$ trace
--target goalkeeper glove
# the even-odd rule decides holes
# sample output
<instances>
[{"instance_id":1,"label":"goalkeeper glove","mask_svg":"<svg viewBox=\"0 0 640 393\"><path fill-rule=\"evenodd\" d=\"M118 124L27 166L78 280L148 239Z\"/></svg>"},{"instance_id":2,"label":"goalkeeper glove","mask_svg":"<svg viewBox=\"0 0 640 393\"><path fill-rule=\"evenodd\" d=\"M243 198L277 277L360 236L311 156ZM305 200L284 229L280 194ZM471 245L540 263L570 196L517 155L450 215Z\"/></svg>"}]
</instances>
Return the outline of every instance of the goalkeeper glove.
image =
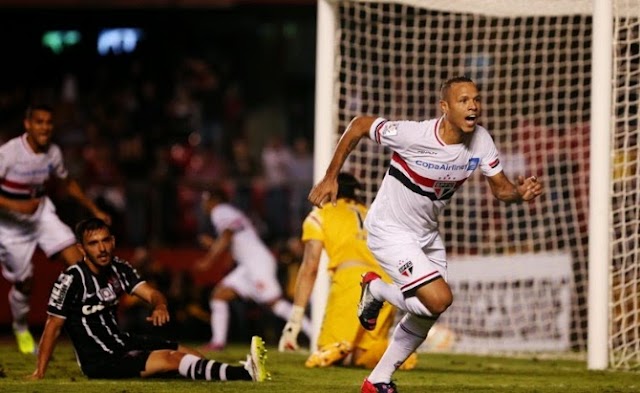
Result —
<instances>
[{"instance_id":1,"label":"goalkeeper glove","mask_svg":"<svg viewBox=\"0 0 640 393\"><path fill-rule=\"evenodd\" d=\"M299 306L294 305L289 320L283 329L281 337L279 341L278 350L281 352L290 351L294 351L299 349L297 338L301 329L303 314L304 316L304 308Z\"/></svg>"}]
</instances>

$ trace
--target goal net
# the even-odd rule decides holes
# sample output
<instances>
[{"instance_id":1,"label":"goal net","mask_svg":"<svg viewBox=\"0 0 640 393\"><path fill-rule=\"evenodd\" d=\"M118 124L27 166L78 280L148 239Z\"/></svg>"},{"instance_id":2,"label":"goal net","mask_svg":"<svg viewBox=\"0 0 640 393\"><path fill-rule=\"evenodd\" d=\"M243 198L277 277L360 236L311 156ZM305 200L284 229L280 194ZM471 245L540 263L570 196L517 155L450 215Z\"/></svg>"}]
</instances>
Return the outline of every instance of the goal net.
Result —
<instances>
[{"instance_id":1,"label":"goal net","mask_svg":"<svg viewBox=\"0 0 640 393\"><path fill-rule=\"evenodd\" d=\"M452 269L458 261L499 261L507 272L522 271L521 275L489 277L453 281L455 302L439 321L459 337L465 337L486 344L486 351L494 349L493 342L511 338L534 344L515 349L540 349L535 344L551 337L557 350L586 351L587 321L587 301L589 177L590 160L589 139L592 21L590 1L577 0L477 1L461 0L407 0L369 1L329 0L335 15L335 60L332 116L340 133L355 115L367 114L396 119L426 119L440 116L438 103L440 82L454 76L467 75L479 85L484 110L480 121L493 135L508 177L536 175L544 182L546 194L534 203L507 206L496 201L482 176L477 172L458 192L440 222ZM610 351L612 367L633 367L639 363L640 343L639 225L637 125L639 61L638 16L616 16L615 109L613 204ZM365 183L364 198L371 203L389 162L389 152L363 139L344 165ZM455 292L465 288L469 303L460 302ZM468 318L485 314L491 318Z\"/></svg>"},{"instance_id":2,"label":"goal net","mask_svg":"<svg viewBox=\"0 0 640 393\"><path fill-rule=\"evenodd\" d=\"M618 0L614 2L613 90L612 137L611 145L613 158L612 191L612 226L611 253L612 259L610 280L612 291L611 301L610 346L610 358L613 367L628 368L640 368L640 164L640 153L638 149L639 123L638 109L640 98L640 1Z\"/></svg>"}]
</instances>

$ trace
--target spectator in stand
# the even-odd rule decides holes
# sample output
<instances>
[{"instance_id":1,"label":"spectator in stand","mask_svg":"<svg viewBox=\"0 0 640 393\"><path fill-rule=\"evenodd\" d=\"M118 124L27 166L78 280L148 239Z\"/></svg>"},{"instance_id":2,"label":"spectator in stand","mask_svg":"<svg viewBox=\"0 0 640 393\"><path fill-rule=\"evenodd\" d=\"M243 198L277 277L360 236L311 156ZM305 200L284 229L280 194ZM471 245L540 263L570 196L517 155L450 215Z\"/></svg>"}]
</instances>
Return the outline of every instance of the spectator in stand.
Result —
<instances>
[{"instance_id":1,"label":"spectator in stand","mask_svg":"<svg viewBox=\"0 0 640 393\"><path fill-rule=\"evenodd\" d=\"M300 223L313 207L307 199L309 189L313 186L313 156L310 150L308 140L303 137L297 137L293 143L293 152L289 170L290 196L290 228L296 228L293 235L299 235L300 229Z\"/></svg>"},{"instance_id":2,"label":"spectator in stand","mask_svg":"<svg viewBox=\"0 0 640 393\"><path fill-rule=\"evenodd\" d=\"M229 159L229 178L232 183L233 189L233 202L241 211L250 212L254 209L253 200L257 180L260 174L258 163L253 158L250 154L248 143L245 138L237 138L232 141L231 152L231 156Z\"/></svg>"},{"instance_id":3,"label":"spectator in stand","mask_svg":"<svg viewBox=\"0 0 640 393\"><path fill-rule=\"evenodd\" d=\"M262 155L262 161L264 174L265 190L265 219L269 234L269 240L275 241L287 238L290 234L289 193L289 187L290 169L293 163L293 155L290 148L286 145L282 136L277 134L271 136L263 150Z\"/></svg>"}]
</instances>

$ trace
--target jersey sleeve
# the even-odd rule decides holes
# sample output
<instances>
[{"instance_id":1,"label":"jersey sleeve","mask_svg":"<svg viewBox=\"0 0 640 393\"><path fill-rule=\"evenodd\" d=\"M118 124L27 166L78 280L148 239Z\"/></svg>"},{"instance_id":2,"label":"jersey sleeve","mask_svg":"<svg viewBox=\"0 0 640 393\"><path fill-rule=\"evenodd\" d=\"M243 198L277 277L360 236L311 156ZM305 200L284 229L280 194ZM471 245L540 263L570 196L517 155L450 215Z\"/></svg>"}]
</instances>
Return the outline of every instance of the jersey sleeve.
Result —
<instances>
[{"instance_id":1,"label":"jersey sleeve","mask_svg":"<svg viewBox=\"0 0 640 393\"><path fill-rule=\"evenodd\" d=\"M413 121L390 121L384 118L377 118L370 127L369 133L369 137L378 144L388 147L396 152L401 153L410 147L422 132L422 123Z\"/></svg>"},{"instance_id":2,"label":"jersey sleeve","mask_svg":"<svg viewBox=\"0 0 640 393\"><path fill-rule=\"evenodd\" d=\"M303 222L302 229L302 241L313 240L318 240L324 242L324 238L323 221L321 212L319 208L315 207L307 216Z\"/></svg>"},{"instance_id":3,"label":"jersey sleeve","mask_svg":"<svg viewBox=\"0 0 640 393\"><path fill-rule=\"evenodd\" d=\"M132 267L129 263L123 260L119 260L118 267L118 272L124 285L124 289L128 294L132 294L135 290L137 286L144 282L141 278L136 269Z\"/></svg>"},{"instance_id":4,"label":"jersey sleeve","mask_svg":"<svg viewBox=\"0 0 640 393\"><path fill-rule=\"evenodd\" d=\"M74 302L81 296L82 288L81 278L67 270L59 275L51 291L47 307L47 313L64 319L68 316Z\"/></svg>"},{"instance_id":5,"label":"jersey sleeve","mask_svg":"<svg viewBox=\"0 0 640 393\"><path fill-rule=\"evenodd\" d=\"M484 129L479 131L480 141L480 148L482 153L480 163L480 168L484 176L491 177L503 171L503 168L499 158L499 152L493 140L488 132Z\"/></svg>"}]
</instances>

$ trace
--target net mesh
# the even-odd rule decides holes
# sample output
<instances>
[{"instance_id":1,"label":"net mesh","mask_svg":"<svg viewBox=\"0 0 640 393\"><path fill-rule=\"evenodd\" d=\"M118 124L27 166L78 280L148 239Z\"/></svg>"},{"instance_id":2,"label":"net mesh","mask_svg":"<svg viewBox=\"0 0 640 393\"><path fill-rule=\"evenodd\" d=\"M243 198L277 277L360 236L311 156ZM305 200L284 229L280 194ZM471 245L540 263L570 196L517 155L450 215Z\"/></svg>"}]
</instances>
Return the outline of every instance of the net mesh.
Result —
<instances>
[{"instance_id":1,"label":"net mesh","mask_svg":"<svg viewBox=\"0 0 640 393\"><path fill-rule=\"evenodd\" d=\"M533 204L506 206L495 201L481 175L476 174L459 190L442 220L442 230L449 255L505 255L556 252L570 253L573 277L570 335L571 349L586 350L587 320L588 212L590 88L592 25L590 2L582 0L551 1L541 0L485 1L480 8L476 1L413 0L365 1L336 1L338 70L336 112L339 131L343 130L355 115L368 114L395 119L423 119L439 116L438 91L440 82L453 76L466 75L474 79L481 90L484 111L481 121L494 137L508 176L536 175L544 182L547 193ZM610 365L615 368L637 369L640 364L640 173L638 143L638 107L640 99L640 2L636 0L615 0L614 7L612 172L611 271ZM368 203L372 202L389 163L389 151L368 140L363 140L349 158L346 166L365 182L364 196Z\"/></svg>"},{"instance_id":2,"label":"net mesh","mask_svg":"<svg viewBox=\"0 0 640 393\"><path fill-rule=\"evenodd\" d=\"M449 255L501 255L550 252L565 252L571 255L574 279L570 328L571 348L578 350L586 349L588 224L589 122L591 17L587 14L529 15L519 12L512 15L479 14L444 10L445 2L375 2L341 1L336 3L338 53L337 118L339 130L343 130L354 116L362 114L376 115L393 119L425 119L439 116L439 85L444 80L461 74L473 78L481 91L483 106L481 122L492 134L500 151L506 174L513 179L519 175L537 175L544 183L547 193L534 203L507 206L495 200L482 176L477 173L459 190L441 220L441 229ZM371 203L389 162L389 152L364 139L349 157L347 167L365 182L364 198ZM437 9L420 7L415 4L439 4ZM477 11L478 3L473 1L471 10Z\"/></svg>"},{"instance_id":3,"label":"net mesh","mask_svg":"<svg viewBox=\"0 0 640 393\"><path fill-rule=\"evenodd\" d=\"M639 185L640 173L638 143L638 112L640 85L640 22L637 1L625 1L617 0L614 9L613 116L613 129L611 145L613 150L612 199L612 267L611 271L612 301L610 345L610 358L612 366L618 368L640 368L640 196Z\"/></svg>"}]
</instances>

